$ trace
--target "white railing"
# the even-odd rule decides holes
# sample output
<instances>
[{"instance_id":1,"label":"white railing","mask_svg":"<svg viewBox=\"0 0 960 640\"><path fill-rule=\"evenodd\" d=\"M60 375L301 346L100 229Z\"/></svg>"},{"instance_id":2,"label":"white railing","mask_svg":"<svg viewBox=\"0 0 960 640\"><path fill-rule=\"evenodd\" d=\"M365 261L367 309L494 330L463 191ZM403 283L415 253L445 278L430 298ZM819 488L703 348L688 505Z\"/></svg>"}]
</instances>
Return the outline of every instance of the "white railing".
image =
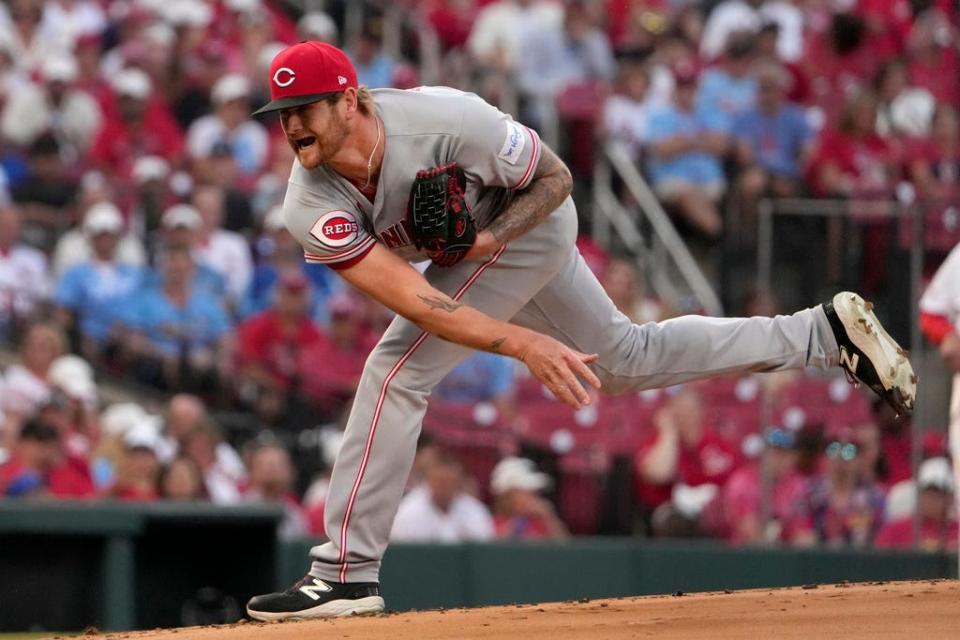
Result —
<instances>
[{"instance_id":1,"label":"white railing","mask_svg":"<svg viewBox=\"0 0 960 640\"><path fill-rule=\"evenodd\" d=\"M615 233L627 249L636 256L640 267L658 296L676 309L690 308L689 297L694 298L696 307L711 315L723 315L723 309L719 297L691 254L669 217L626 151L614 143L609 142L601 145L594 171L594 182L592 230L593 237L601 246L610 247ZM636 205L624 204L613 189L614 172L620 180ZM643 228L649 228L649 238L643 234Z\"/></svg>"}]
</instances>

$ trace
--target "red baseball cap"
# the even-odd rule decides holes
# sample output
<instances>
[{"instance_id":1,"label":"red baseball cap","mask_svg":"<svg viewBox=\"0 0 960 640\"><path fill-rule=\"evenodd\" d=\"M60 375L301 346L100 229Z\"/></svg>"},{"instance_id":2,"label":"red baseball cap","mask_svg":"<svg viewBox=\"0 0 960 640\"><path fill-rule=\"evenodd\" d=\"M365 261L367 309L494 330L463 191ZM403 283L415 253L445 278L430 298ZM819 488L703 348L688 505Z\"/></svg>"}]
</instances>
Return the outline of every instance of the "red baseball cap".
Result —
<instances>
[{"instance_id":1,"label":"red baseball cap","mask_svg":"<svg viewBox=\"0 0 960 640\"><path fill-rule=\"evenodd\" d=\"M330 95L341 92L350 87L357 88L356 70L344 52L338 48L329 44L315 41L307 41L286 48L275 56L270 66L270 81L271 101L253 113L258 114L300 106L318 101Z\"/></svg>"}]
</instances>

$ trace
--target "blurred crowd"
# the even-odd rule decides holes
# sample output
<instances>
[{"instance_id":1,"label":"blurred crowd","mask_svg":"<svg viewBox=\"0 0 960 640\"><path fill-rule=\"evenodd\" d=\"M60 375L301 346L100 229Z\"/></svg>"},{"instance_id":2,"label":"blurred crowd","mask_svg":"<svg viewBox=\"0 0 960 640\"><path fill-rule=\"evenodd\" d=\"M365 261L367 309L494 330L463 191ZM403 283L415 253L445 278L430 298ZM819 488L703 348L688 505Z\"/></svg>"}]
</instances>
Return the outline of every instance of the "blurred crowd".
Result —
<instances>
[{"instance_id":1,"label":"blurred crowd","mask_svg":"<svg viewBox=\"0 0 960 640\"><path fill-rule=\"evenodd\" d=\"M348 289L325 266L304 264L302 250L284 228L280 207L293 156L275 118L248 115L266 99L269 62L283 46L306 38L343 45L366 86L408 88L420 84L425 29L440 43L436 82L476 91L545 133L553 128L560 153L588 188L599 139L615 143L636 163L690 242L752 250L759 202L767 196L922 200L941 209L946 241L960 174L957 6L948 0L720 0L404 0L395 4L409 21L391 50L386 14L366 3L360 28L347 31L351 3L330 1L319 12L276 0L7 0L0 5L0 338L10 352L0 388L0 496L27 497L202 500L221 505L270 500L285 505L284 536L321 535L326 479L365 359L392 317L389 311ZM952 472L943 438L925 438L919 474L911 479L911 427L829 380L775 377L734 380L600 400L586 413L569 413L502 357L478 353L454 370L435 391L410 485L393 529L396 540L556 538L594 533L720 537L739 543L910 545L916 512L925 548L956 547ZM579 247L619 308L637 323L664 320L679 313L650 294L634 260L608 254L584 234ZM863 223L863 268L855 273L857 289L882 292L902 230L888 222ZM822 284L810 261L810 246L844 239L831 226L803 223L780 237L799 251L805 287ZM743 289L734 312L778 313L778 300ZM106 402L107 386L138 401ZM760 421L762 398L769 398L778 411ZM948 247L936 245L931 266Z\"/></svg>"}]
</instances>

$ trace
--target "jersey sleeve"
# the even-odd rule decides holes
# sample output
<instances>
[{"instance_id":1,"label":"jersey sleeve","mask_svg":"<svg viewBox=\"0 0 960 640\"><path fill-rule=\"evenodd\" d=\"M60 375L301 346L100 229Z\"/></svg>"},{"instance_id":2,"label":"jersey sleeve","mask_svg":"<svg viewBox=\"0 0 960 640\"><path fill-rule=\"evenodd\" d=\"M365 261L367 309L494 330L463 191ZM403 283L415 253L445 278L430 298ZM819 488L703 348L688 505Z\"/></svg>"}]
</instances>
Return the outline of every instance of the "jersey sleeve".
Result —
<instances>
[{"instance_id":1,"label":"jersey sleeve","mask_svg":"<svg viewBox=\"0 0 960 640\"><path fill-rule=\"evenodd\" d=\"M960 244L951 251L951 252L937 271L928 287L924 292L919 301L920 311L928 314L946 317L960 329Z\"/></svg>"},{"instance_id":2,"label":"jersey sleeve","mask_svg":"<svg viewBox=\"0 0 960 640\"><path fill-rule=\"evenodd\" d=\"M524 189L529 185L541 156L542 144L536 132L517 122L513 118L488 104L478 97L472 95L465 98L459 137L453 149L453 159L469 177L479 180L486 187L502 187L514 190Z\"/></svg>"},{"instance_id":3,"label":"jersey sleeve","mask_svg":"<svg viewBox=\"0 0 960 640\"><path fill-rule=\"evenodd\" d=\"M318 194L297 183L290 181L283 207L286 225L289 231L302 245L306 262L326 265L334 269L344 269L357 263L364 258L374 246L376 239L368 233L361 223L360 215L351 207L345 207Z\"/></svg>"}]
</instances>

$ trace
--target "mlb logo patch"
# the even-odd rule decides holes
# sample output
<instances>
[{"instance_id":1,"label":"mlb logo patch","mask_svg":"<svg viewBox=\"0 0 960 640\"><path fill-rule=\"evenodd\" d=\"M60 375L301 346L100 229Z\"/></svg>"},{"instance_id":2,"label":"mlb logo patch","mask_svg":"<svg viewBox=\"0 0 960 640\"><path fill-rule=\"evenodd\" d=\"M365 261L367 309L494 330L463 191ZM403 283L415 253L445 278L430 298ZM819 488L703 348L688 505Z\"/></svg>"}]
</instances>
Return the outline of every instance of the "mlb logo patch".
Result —
<instances>
[{"instance_id":1,"label":"mlb logo patch","mask_svg":"<svg viewBox=\"0 0 960 640\"><path fill-rule=\"evenodd\" d=\"M510 122L507 126L507 130L506 137L499 153L497 156L512 165L516 164L520 157L524 147L526 138L520 125Z\"/></svg>"}]
</instances>

